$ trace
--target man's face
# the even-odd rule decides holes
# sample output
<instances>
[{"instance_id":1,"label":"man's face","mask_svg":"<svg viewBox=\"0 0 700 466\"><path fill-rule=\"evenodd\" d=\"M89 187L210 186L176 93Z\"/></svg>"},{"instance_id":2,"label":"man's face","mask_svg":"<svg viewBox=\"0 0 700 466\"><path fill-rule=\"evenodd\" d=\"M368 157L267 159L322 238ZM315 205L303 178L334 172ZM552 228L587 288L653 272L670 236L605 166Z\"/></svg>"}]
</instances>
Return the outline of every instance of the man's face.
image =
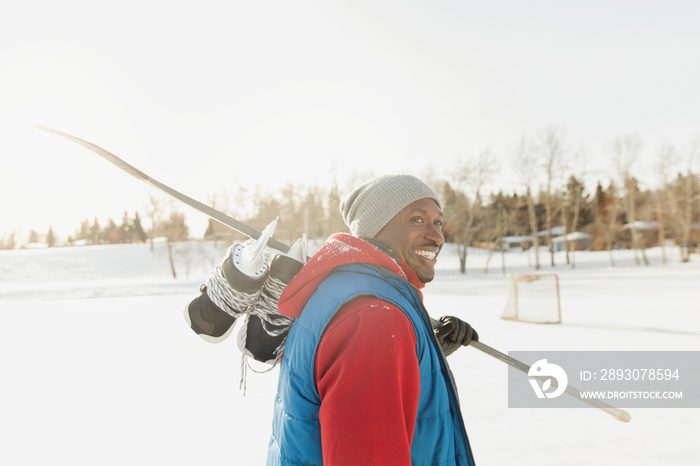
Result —
<instances>
[{"instance_id":1,"label":"man's face","mask_svg":"<svg viewBox=\"0 0 700 466\"><path fill-rule=\"evenodd\" d=\"M374 238L390 248L417 273L418 277L425 283L430 282L434 277L434 268L436 264L438 255L444 243L444 237L442 232L443 216L438 204L432 199L424 198L410 204L397 214Z\"/></svg>"}]
</instances>

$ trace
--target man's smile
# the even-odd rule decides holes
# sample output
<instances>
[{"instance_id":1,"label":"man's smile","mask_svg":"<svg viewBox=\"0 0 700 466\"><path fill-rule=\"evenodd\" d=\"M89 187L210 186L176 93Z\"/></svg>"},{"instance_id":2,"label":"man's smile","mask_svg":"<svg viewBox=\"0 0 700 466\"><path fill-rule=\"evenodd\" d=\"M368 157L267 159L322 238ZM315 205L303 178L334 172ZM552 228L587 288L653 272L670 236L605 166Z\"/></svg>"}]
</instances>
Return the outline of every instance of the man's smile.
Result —
<instances>
[{"instance_id":1,"label":"man's smile","mask_svg":"<svg viewBox=\"0 0 700 466\"><path fill-rule=\"evenodd\" d=\"M431 261L435 261L437 259L438 251L429 250L423 249L416 249L418 250L414 250L414 253Z\"/></svg>"}]
</instances>

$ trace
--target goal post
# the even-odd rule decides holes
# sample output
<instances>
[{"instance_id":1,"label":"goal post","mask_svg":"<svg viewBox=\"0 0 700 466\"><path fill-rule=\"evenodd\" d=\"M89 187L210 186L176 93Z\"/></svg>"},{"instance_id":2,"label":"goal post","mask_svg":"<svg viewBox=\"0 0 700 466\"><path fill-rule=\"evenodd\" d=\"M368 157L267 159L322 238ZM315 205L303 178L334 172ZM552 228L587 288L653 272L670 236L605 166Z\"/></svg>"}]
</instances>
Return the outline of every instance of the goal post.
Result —
<instances>
[{"instance_id":1,"label":"goal post","mask_svg":"<svg viewBox=\"0 0 700 466\"><path fill-rule=\"evenodd\" d=\"M504 319L532 323L561 323L561 311L558 274L544 273L542 274L512 274L508 275L509 287L508 297L504 311L500 318Z\"/></svg>"}]
</instances>

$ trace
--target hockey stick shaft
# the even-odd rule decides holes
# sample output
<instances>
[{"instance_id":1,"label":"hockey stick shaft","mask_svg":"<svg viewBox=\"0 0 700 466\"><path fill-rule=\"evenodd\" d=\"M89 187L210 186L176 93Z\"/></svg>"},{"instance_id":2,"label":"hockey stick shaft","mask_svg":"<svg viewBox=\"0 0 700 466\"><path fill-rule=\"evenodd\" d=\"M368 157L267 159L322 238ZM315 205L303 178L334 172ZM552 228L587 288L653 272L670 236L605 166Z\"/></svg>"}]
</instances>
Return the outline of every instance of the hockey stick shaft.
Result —
<instances>
[{"instance_id":1,"label":"hockey stick shaft","mask_svg":"<svg viewBox=\"0 0 700 466\"><path fill-rule=\"evenodd\" d=\"M39 125L35 125L39 129L63 137L86 148L105 159L132 176L152 186L181 201L204 214L228 227L253 239L257 239L261 236L261 232L233 218L162 183L149 176L110 152L95 144L62 131ZM285 244L271 237L268 242L269 246L284 253L288 252L290 248Z\"/></svg>"},{"instance_id":2,"label":"hockey stick shaft","mask_svg":"<svg viewBox=\"0 0 700 466\"><path fill-rule=\"evenodd\" d=\"M564 392L574 397L611 415L622 422L629 422L631 418L630 414L626 411L612 406L599 400L582 398L579 390L569 385ZM530 366L495 349L479 341L472 341L469 345L495 358L500 360L517 369L527 374L530 370Z\"/></svg>"}]
</instances>

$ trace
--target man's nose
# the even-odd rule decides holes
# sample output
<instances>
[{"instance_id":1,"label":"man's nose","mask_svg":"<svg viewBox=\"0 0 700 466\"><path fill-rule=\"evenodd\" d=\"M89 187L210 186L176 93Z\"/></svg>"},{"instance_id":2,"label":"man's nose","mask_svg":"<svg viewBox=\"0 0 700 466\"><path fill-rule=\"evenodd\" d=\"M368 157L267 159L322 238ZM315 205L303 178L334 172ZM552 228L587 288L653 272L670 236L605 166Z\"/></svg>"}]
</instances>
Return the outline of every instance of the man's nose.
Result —
<instances>
[{"instance_id":1,"label":"man's nose","mask_svg":"<svg viewBox=\"0 0 700 466\"><path fill-rule=\"evenodd\" d=\"M442 230L440 226L434 224L430 224L426 233L426 238L431 240L435 242L440 246L444 243L444 236Z\"/></svg>"}]
</instances>

